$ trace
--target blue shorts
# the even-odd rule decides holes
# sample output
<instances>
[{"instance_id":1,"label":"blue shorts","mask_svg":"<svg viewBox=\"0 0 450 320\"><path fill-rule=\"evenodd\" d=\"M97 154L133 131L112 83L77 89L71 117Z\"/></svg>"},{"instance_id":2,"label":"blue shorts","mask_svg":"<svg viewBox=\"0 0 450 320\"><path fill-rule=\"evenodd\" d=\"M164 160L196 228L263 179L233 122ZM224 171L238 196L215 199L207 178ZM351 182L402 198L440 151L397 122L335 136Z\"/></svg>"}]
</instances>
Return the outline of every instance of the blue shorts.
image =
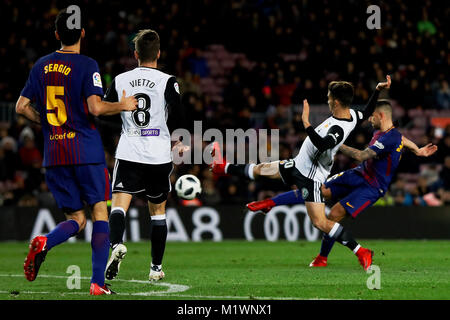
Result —
<instances>
[{"instance_id":1,"label":"blue shorts","mask_svg":"<svg viewBox=\"0 0 450 320\"><path fill-rule=\"evenodd\" d=\"M331 195L334 200L339 200L339 202L354 219L360 212L374 204L378 199L384 195L382 191L368 184L364 178L355 170L347 170L328 179L324 185L331 190Z\"/></svg>"},{"instance_id":2,"label":"blue shorts","mask_svg":"<svg viewBox=\"0 0 450 320\"><path fill-rule=\"evenodd\" d=\"M105 164L92 164L65 166L54 166L46 168L46 182L55 199L57 206L66 213L70 213L82 209L86 203L90 205L111 199L111 186L109 178L109 174Z\"/></svg>"}]
</instances>

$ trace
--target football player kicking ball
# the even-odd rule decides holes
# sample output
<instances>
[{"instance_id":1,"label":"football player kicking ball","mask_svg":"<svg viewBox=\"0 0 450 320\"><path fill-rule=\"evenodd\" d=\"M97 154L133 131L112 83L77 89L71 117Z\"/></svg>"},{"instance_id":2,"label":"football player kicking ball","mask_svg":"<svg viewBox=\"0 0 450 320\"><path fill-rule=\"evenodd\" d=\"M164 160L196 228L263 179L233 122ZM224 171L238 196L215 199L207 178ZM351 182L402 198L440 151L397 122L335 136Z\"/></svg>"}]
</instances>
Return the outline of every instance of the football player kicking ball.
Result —
<instances>
[{"instance_id":1,"label":"football player kicking ball","mask_svg":"<svg viewBox=\"0 0 450 320\"><path fill-rule=\"evenodd\" d=\"M375 108L379 93L382 89L390 87L390 77L387 75L387 82L377 84L375 92L362 112L350 108L353 96L353 87L350 83L341 81L337 82L331 82L328 87L328 102L332 115L314 129L309 122L309 103L304 99L302 115L302 121L308 135L296 157L288 161L276 161L269 163L236 165L215 159L212 163L212 170L216 175L229 174L254 179L259 176L282 180L289 185L295 184L301 191L307 210L308 215L314 226L351 250L356 254L361 265L366 269L371 265L373 252L360 246L346 229L338 223L327 218L325 214L325 205L320 189L329 174L333 164L334 156L353 129L360 123L369 117ZM214 151L214 155L221 152Z\"/></svg>"},{"instance_id":2,"label":"football player kicking ball","mask_svg":"<svg viewBox=\"0 0 450 320\"><path fill-rule=\"evenodd\" d=\"M139 102L138 109L133 112L122 112L122 133L116 151L112 185L113 191L110 219L111 241L112 252L106 268L106 278L110 280L115 278L119 271L121 263L127 253L127 249L123 242L123 237L125 229L125 215L129 208L133 195L144 194L148 202L151 220L151 261L149 275L149 281L157 281L165 277L162 267L167 235L166 213L165 208L168 194L171 190L170 176L173 168L171 132L175 129L181 127L184 118L178 86L176 78L157 69L157 60L160 56L160 37L155 31L147 29L139 32L134 39L135 47L135 57L138 62L138 67L117 76L112 83L105 96L105 101L117 101L120 91L125 90L134 95ZM188 150L178 141L174 147L181 153Z\"/></svg>"},{"instance_id":3,"label":"football player kicking ball","mask_svg":"<svg viewBox=\"0 0 450 320\"><path fill-rule=\"evenodd\" d=\"M84 229L86 222L84 207L85 203L91 206L93 223L91 240L92 254L92 275L90 289L90 295L100 295L114 293L104 284L104 273L109 253L109 237L108 214L106 200L110 200L111 188L101 138L93 121L93 116L117 114L122 111L131 111L136 109L137 100L133 97L125 97L125 92L121 93L122 97L119 102L111 103L101 101L103 91L101 79L96 61L80 54L80 42L85 33L84 29L68 28L67 24L71 16L66 9L59 13L56 19L56 38L61 41L62 48L38 60L32 68L27 82L16 104L16 112L41 125L44 138L44 162L46 182L58 206L65 214L67 220L57 225L51 232L44 236L38 236L32 239L24 265L24 272L27 280L34 281L47 254L52 248L64 242ZM35 102L35 106L31 107L31 102Z\"/></svg>"},{"instance_id":4,"label":"football player kicking ball","mask_svg":"<svg viewBox=\"0 0 450 320\"><path fill-rule=\"evenodd\" d=\"M362 163L357 167L335 175L322 185L321 190L324 197L338 202L332 208L328 216L331 221L339 222L348 215L355 218L364 210L374 204L379 198L383 197L398 166L404 146L409 149L418 156L427 157L437 152L437 146L429 144L419 149L416 144L401 135L399 131L394 128L392 120L392 108L388 100L379 100L377 104L375 110L369 120L376 130L369 144L369 147L362 151L344 145L340 146L340 151ZM298 190L294 190L269 199L250 203L246 205L250 210L268 212L275 206L282 205L305 203ZM326 266L328 255L334 245L335 239L329 234L324 234L319 255L311 262L310 267Z\"/></svg>"}]
</instances>

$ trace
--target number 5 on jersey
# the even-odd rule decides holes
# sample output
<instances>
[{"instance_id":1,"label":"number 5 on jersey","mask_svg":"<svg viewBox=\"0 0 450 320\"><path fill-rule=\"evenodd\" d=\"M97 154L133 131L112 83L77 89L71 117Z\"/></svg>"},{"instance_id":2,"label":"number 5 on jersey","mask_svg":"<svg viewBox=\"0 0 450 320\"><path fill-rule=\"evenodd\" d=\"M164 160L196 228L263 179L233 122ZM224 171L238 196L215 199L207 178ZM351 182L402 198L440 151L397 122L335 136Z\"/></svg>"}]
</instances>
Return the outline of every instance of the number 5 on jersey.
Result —
<instances>
[{"instance_id":1,"label":"number 5 on jersey","mask_svg":"<svg viewBox=\"0 0 450 320\"><path fill-rule=\"evenodd\" d=\"M132 112L132 118L137 127L147 127L150 121L150 112L149 112L151 105L151 101L149 96L145 94L141 93L135 95L136 100L138 101L138 105L136 110Z\"/></svg>"},{"instance_id":2,"label":"number 5 on jersey","mask_svg":"<svg viewBox=\"0 0 450 320\"><path fill-rule=\"evenodd\" d=\"M57 126L62 126L67 120L67 116L66 107L64 101L61 97L65 96L64 95L64 86L47 86L46 91L46 100L47 116L47 120L50 125Z\"/></svg>"}]
</instances>

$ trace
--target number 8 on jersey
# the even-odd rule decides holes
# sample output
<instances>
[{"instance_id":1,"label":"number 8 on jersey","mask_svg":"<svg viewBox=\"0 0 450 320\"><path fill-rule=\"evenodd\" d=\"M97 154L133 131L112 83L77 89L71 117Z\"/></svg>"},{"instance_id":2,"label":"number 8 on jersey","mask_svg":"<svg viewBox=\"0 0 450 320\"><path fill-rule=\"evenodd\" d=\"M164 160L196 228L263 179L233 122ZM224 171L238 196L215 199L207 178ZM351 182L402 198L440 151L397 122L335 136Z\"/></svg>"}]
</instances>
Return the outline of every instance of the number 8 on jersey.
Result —
<instances>
[{"instance_id":1,"label":"number 8 on jersey","mask_svg":"<svg viewBox=\"0 0 450 320\"><path fill-rule=\"evenodd\" d=\"M138 105L136 110L132 112L132 118L137 127L147 127L150 121L150 115L151 101L150 97L146 94L143 93L139 93L135 95L135 97L138 101Z\"/></svg>"}]
</instances>

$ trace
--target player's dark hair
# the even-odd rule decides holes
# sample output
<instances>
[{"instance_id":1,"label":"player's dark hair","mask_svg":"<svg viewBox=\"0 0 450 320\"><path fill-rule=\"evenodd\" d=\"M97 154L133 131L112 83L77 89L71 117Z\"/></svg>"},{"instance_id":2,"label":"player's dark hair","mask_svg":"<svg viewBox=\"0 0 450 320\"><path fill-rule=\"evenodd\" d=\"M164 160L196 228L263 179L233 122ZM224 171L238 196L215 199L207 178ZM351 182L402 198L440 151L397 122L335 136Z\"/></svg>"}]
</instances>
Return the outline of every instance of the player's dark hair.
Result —
<instances>
[{"instance_id":1,"label":"player's dark hair","mask_svg":"<svg viewBox=\"0 0 450 320\"><path fill-rule=\"evenodd\" d=\"M160 49L160 38L157 32L153 30L149 29L140 30L134 38L133 41L135 45L135 49L139 56L139 60L142 62L152 62L156 60Z\"/></svg>"},{"instance_id":2,"label":"player's dark hair","mask_svg":"<svg viewBox=\"0 0 450 320\"><path fill-rule=\"evenodd\" d=\"M392 111L392 106L389 100L385 99L381 99L377 101L375 108L375 110L380 110L384 112L385 114L389 114L392 118L393 109Z\"/></svg>"},{"instance_id":3,"label":"player's dark hair","mask_svg":"<svg viewBox=\"0 0 450 320\"><path fill-rule=\"evenodd\" d=\"M331 97L336 100L340 101L341 104L346 107L349 107L353 99L354 92L354 88L352 84L348 82L344 81L332 81L328 86L328 90L330 94Z\"/></svg>"},{"instance_id":4,"label":"player's dark hair","mask_svg":"<svg viewBox=\"0 0 450 320\"><path fill-rule=\"evenodd\" d=\"M55 27L58 34L60 38L61 44L68 46L72 45L78 42L81 36L81 31L82 27L78 29L77 28L69 29L67 22L71 14L67 13L67 8L60 11L57 16L55 22Z\"/></svg>"}]
</instances>

